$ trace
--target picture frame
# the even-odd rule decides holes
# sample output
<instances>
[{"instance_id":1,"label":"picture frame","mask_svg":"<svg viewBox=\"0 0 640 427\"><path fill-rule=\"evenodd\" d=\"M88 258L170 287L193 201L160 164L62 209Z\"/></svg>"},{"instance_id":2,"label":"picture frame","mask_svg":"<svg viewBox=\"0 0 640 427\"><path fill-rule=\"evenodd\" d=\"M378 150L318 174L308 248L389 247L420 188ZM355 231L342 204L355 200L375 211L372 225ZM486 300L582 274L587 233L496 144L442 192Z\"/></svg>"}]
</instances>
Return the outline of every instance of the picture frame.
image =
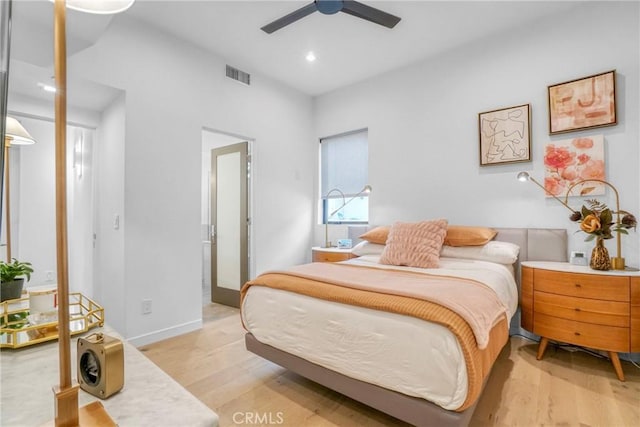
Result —
<instances>
[{"instance_id":1,"label":"picture frame","mask_svg":"<svg viewBox=\"0 0 640 427\"><path fill-rule=\"evenodd\" d=\"M478 113L480 166L486 166L531 161L531 108L530 103L516 106Z\"/></svg>"},{"instance_id":2,"label":"picture frame","mask_svg":"<svg viewBox=\"0 0 640 427\"><path fill-rule=\"evenodd\" d=\"M552 141L545 145L543 161L545 168L544 188L546 197L558 197L563 198L575 196L585 197L600 196L605 194L606 168L604 141L604 134L588 136L578 136L562 140ZM586 177L593 180L580 184ZM571 187L571 193L566 192Z\"/></svg>"},{"instance_id":3,"label":"picture frame","mask_svg":"<svg viewBox=\"0 0 640 427\"><path fill-rule=\"evenodd\" d=\"M586 129L616 125L617 121L615 79L615 70L605 72L548 86L549 135Z\"/></svg>"}]
</instances>

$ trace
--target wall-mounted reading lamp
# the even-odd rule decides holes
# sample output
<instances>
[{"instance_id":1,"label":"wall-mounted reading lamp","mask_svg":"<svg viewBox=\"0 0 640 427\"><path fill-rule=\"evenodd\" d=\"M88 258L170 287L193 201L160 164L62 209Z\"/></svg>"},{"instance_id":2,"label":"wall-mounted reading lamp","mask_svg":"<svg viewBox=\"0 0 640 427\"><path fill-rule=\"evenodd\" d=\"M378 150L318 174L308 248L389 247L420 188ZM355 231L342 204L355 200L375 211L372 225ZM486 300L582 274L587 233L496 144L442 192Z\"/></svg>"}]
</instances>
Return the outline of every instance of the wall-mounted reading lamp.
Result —
<instances>
[{"instance_id":1,"label":"wall-mounted reading lamp","mask_svg":"<svg viewBox=\"0 0 640 427\"><path fill-rule=\"evenodd\" d=\"M324 248L328 248L332 247L331 243L328 238L328 223L330 218L352 201L358 197L364 194L368 194L372 191L372 187L369 185L365 185L358 193L349 199L350 200L345 201L345 196L343 192L337 188L332 189L325 195L324 199L328 199L329 195L330 195L334 192L338 192L342 197L343 201L341 205L326 216L325 221L325 244Z\"/></svg>"},{"instance_id":2,"label":"wall-mounted reading lamp","mask_svg":"<svg viewBox=\"0 0 640 427\"><path fill-rule=\"evenodd\" d=\"M5 218L6 240L6 254L7 262L11 263L12 256L11 251L11 210L10 203L11 199L10 192L10 147L20 145L30 145L35 144L35 140L20 123L17 119L7 116L6 121L5 145L4 158L5 163L4 167L5 173Z\"/></svg>"},{"instance_id":3,"label":"wall-mounted reading lamp","mask_svg":"<svg viewBox=\"0 0 640 427\"><path fill-rule=\"evenodd\" d=\"M528 173L523 171L518 173L517 179L522 182L531 181L543 190L547 194L552 197L572 212L576 211L567 204L567 203L548 191L545 187L532 177Z\"/></svg>"},{"instance_id":4,"label":"wall-mounted reading lamp","mask_svg":"<svg viewBox=\"0 0 640 427\"><path fill-rule=\"evenodd\" d=\"M76 426L82 423L94 425L116 425L101 405L87 405L79 412L78 403L78 383L72 384L71 377L70 328L69 322L68 253L66 171L66 139L67 109L66 92L67 88L66 53L66 8L94 14L113 14L126 11L136 0L49 0L54 2L54 71L56 91L55 96L55 117L56 227L58 314L58 331L60 384L54 388L55 402L55 426Z\"/></svg>"},{"instance_id":5,"label":"wall-mounted reading lamp","mask_svg":"<svg viewBox=\"0 0 640 427\"><path fill-rule=\"evenodd\" d=\"M621 212L619 204L619 195L617 190L613 185L606 181L597 179L587 179L579 181L571 185L568 189L564 201L552 194L542 185L526 172L520 172L517 176L518 180L523 182L528 180L534 183L544 190L546 194L548 194L558 201L573 213L577 212L567 204L568 197L575 186L588 182L597 182L609 186L614 192L616 200L616 222L617 226L616 241L617 256L611 259L612 267L616 270L625 270L625 260L622 256L621 249L621 233L620 229L621 221Z\"/></svg>"}]
</instances>

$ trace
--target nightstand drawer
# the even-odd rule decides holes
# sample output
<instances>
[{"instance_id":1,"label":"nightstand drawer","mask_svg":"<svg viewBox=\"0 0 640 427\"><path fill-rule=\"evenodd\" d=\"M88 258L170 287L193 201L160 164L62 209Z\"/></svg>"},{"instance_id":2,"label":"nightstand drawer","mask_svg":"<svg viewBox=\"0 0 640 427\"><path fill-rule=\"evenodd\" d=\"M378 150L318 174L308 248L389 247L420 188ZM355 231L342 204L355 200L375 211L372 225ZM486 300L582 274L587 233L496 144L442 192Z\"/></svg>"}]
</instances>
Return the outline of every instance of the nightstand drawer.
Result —
<instances>
[{"instance_id":1,"label":"nightstand drawer","mask_svg":"<svg viewBox=\"0 0 640 427\"><path fill-rule=\"evenodd\" d=\"M349 252L344 251L342 252L338 252L318 250L312 250L312 262L336 262L343 261L356 257Z\"/></svg>"},{"instance_id":2,"label":"nightstand drawer","mask_svg":"<svg viewBox=\"0 0 640 427\"><path fill-rule=\"evenodd\" d=\"M640 352L640 277L631 278L631 348L630 352Z\"/></svg>"},{"instance_id":3,"label":"nightstand drawer","mask_svg":"<svg viewBox=\"0 0 640 427\"><path fill-rule=\"evenodd\" d=\"M569 273L537 269L534 272L535 290L549 293L579 297L615 301L628 302L630 298L629 293L629 278L591 274Z\"/></svg>"},{"instance_id":4,"label":"nightstand drawer","mask_svg":"<svg viewBox=\"0 0 640 427\"><path fill-rule=\"evenodd\" d=\"M534 333L541 336L551 339L587 347L617 352L629 352L629 329L611 326L598 325L563 319L539 313L535 313Z\"/></svg>"},{"instance_id":5,"label":"nightstand drawer","mask_svg":"<svg viewBox=\"0 0 640 427\"><path fill-rule=\"evenodd\" d=\"M602 325L622 327L630 327L630 309L628 303L566 296L540 292L536 291L534 295L534 310L536 318L539 313L570 320L573 320L585 323L592 323Z\"/></svg>"}]
</instances>

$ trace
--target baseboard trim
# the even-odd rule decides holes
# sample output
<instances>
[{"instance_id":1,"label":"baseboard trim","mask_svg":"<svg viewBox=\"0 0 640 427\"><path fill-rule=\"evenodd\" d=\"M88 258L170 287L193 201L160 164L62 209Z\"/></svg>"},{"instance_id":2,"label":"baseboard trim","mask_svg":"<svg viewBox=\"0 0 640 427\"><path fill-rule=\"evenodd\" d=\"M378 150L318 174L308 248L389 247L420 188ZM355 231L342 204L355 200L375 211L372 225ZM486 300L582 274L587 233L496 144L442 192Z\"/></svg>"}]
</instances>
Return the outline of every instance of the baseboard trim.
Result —
<instances>
[{"instance_id":1,"label":"baseboard trim","mask_svg":"<svg viewBox=\"0 0 640 427\"><path fill-rule=\"evenodd\" d=\"M202 318L194 321L185 323L168 328L163 329L133 337L127 339L128 342L135 347L138 347L154 343L159 341L177 336L190 332L201 329L203 326Z\"/></svg>"}]
</instances>

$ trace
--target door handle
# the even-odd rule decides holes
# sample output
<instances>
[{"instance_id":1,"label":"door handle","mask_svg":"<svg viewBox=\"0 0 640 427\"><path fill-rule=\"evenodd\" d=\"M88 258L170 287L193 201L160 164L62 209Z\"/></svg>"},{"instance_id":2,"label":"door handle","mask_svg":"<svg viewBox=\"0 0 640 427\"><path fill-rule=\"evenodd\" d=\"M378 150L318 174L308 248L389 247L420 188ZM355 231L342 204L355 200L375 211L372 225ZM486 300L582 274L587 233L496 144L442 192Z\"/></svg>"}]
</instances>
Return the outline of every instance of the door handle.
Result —
<instances>
[{"instance_id":1,"label":"door handle","mask_svg":"<svg viewBox=\"0 0 640 427\"><path fill-rule=\"evenodd\" d=\"M211 242L214 246L216 243L216 238L217 234L216 233L216 229L215 225L211 225L211 232L210 236L211 238Z\"/></svg>"}]
</instances>

